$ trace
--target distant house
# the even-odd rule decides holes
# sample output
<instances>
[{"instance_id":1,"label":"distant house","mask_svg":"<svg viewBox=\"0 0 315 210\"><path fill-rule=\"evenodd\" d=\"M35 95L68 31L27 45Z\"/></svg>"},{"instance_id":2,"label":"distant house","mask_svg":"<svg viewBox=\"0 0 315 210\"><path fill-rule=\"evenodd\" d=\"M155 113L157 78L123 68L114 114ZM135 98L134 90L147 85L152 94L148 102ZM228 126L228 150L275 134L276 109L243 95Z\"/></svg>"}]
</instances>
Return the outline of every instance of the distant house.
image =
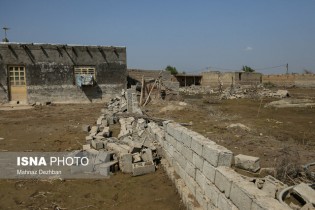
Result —
<instances>
[{"instance_id":1,"label":"distant house","mask_svg":"<svg viewBox=\"0 0 315 210\"><path fill-rule=\"evenodd\" d=\"M175 77L176 79L179 83L181 87L184 87L194 85L200 85L201 83L202 76L201 75L185 74L176 74Z\"/></svg>"},{"instance_id":2,"label":"distant house","mask_svg":"<svg viewBox=\"0 0 315 210\"><path fill-rule=\"evenodd\" d=\"M91 102L104 100L121 91L121 89L126 87L127 81L126 47L98 46L67 45L53 44L34 44L8 43L2 42L0 45L0 103L5 103L9 101L16 101L32 103L37 102Z\"/></svg>"},{"instance_id":3,"label":"distant house","mask_svg":"<svg viewBox=\"0 0 315 210\"><path fill-rule=\"evenodd\" d=\"M209 71L207 72L202 72L202 76L201 85L203 86L207 86L213 88L217 88L221 81L223 89L224 88L229 87L233 84L246 85L254 85L261 84L262 82L262 75L261 73L251 72L225 72L213 71Z\"/></svg>"}]
</instances>

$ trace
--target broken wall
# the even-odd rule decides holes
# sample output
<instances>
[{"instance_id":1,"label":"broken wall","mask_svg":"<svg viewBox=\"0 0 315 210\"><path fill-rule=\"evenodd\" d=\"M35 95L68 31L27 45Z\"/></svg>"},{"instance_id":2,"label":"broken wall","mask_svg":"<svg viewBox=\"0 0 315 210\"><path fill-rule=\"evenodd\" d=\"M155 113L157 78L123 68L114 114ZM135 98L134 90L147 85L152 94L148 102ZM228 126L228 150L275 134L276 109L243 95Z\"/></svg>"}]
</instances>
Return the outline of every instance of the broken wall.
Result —
<instances>
[{"instance_id":1,"label":"broken wall","mask_svg":"<svg viewBox=\"0 0 315 210\"><path fill-rule=\"evenodd\" d=\"M9 101L8 73L8 65L25 67L27 95L27 99L29 103L50 101L53 102L92 102L107 99L120 92L121 89L126 87L127 80L126 79L126 47L86 46L77 46L44 44L28 44L6 43L0 43L0 102L4 103ZM75 85L75 78L74 67L91 67L95 68L95 85L91 86L87 86L80 88Z\"/></svg>"},{"instance_id":2,"label":"broken wall","mask_svg":"<svg viewBox=\"0 0 315 210\"><path fill-rule=\"evenodd\" d=\"M170 72L163 70L150 70L132 69L128 69L128 87L130 87L132 85L141 84L142 79L142 75L143 76L145 80L154 80L161 76L161 80L166 87L175 91L178 91L179 87L179 84L175 78L175 82L173 78L174 77Z\"/></svg>"},{"instance_id":3,"label":"broken wall","mask_svg":"<svg viewBox=\"0 0 315 210\"><path fill-rule=\"evenodd\" d=\"M202 209L206 210L211 209L236 210L265 210L269 209L278 210L284 210L289 209L269 194L257 188L253 182L250 182L234 171L231 167L233 159L233 153L224 147L219 145L203 136L176 123L165 121L162 128L153 122L148 124L148 131L161 145L164 151L165 162L162 158L162 163L168 175L174 183L181 196L184 203L188 209Z\"/></svg>"}]
</instances>

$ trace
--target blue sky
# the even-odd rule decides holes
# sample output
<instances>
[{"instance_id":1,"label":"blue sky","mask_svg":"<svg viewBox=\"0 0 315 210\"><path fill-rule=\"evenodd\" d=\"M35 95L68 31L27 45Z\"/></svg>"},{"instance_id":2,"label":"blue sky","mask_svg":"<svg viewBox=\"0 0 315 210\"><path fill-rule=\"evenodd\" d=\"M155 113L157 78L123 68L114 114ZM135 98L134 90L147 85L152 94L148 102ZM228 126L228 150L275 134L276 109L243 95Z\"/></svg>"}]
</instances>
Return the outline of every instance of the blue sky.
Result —
<instances>
[{"instance_id":1,"label":"blue sky","mask_svg":"<svg viewBox=\"0 0 315 210\"><path fill-rule=\"evenodd\" d=\"M208 68L212 69L217 68L236 70L240 69L244 64L257 69L281 65L289 63L289 72L301 72L305 69L315 71L315 0L202 0L198 1L186 0L153 0L107 0L100 1L66 0L30 0L26 1L8 0L0 0L0 27L7 26L12 29L8 31L8 39L13 42L53 43L97 45L115 45L127 47L127 60L128 68L155 69L163 69L168 65L174 65L179 71L194 72L199 72ZM262 70L263 73L285 73L285 67ZM2 31L1 38L4 36Z\"/></svg>"}]
</instances>

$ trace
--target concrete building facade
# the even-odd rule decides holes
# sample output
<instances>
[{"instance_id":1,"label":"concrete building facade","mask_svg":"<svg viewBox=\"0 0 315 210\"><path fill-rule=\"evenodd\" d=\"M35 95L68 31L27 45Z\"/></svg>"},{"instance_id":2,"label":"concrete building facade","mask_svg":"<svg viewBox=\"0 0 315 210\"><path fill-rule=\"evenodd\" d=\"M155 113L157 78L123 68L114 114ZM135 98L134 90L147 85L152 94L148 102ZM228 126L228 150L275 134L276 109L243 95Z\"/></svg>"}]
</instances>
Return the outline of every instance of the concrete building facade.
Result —
<instances>
[{"instance_id":1,"label":"concrete building facade","mask_svg":"<svg viewBox=\"0 0 315 210\"><path fill-rule=\"evenodd\" d=\"M103 101L120 92L122 88L126 88L127 82L127 74L126 51L126 47L90 46L70 45L48 44L31 44L9 43L0 43L0 103L6 103L10 101L16 101L32 103L37 102L65 102L67 103ZM86 83L78 84L77 78L84 78L87 76L93 77L93 84L84 85Z\"/></svg>"}]
</instances>

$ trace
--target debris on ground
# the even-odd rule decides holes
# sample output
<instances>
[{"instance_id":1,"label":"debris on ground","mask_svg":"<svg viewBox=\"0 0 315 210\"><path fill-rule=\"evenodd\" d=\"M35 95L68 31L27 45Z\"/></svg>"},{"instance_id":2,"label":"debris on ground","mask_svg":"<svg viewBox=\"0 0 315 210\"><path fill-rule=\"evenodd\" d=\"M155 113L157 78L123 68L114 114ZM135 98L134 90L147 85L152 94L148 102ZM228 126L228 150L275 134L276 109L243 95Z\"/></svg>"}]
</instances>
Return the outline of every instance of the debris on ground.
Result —
<instances>
[{"instance_id":1,"label":"debris on ground","mask_svg":"<svg viewBox=\"0 0 315 210\"><path fill-rule=\"evenodd\" d=\"M285 98L290 97L289 91L285 90L278 90L274 91L266 88L261 85L257 86L247 86L243 85L245 86L238 86L230 87L225 89L220 96L221 99L230 99L249 98Z\"/></svg>"},{"instance_id":2,"label":"debris on ground","mask_svg":"<svg viewBox=\"0 0 315 210\"><path fill-rule=\"evenodd\" d=\"M227 126L227 129L239 129L249 132L251 129L243 124L239 123L235 123L233 124L229 124L231 125Z\"/></svg>"},{"instance_id":3,"label":"debris on ground","mask_svg":"<svg viewBox=\"0 0 315 210\"><path fill-rule=\"evenodd\" d=\"M86 138L86 145L83 145L83 149L89 153L97 154L101 153L112 154L103 163L98 171L103 175L108 175L116 170L117 166L123 173L131 173L135 176L143 175L144 174L154 172L156 167L156 163L161 158L157 151L160 147L159 143L152 138L146 130L148 126L146 119L140 117L136 118L132 116L123 116L123 114L128 114L136 116L141 116L142 112L137 102L136 95L137 94L130 89L126 91L122 91L121 95L114 98L101 110L102 114L97 120L96 125L92 126L86 125L81 126L83 130L89 132L89 134ZM110 126L117 123L120 123L120 131L117 137L112 137Z\"/></svg>"},{"instance_id":4,"label":"debris on ground","mask_svg":"<svg viewBox=\"0 0 315 210\"><path fill-rule=\"evenodd\" d=\"M283 100L274 101L269 103L265 105L266 109L267 107L280 108L298 108L311 107L315 106L315 102L309 99L281 99Z\"/></svg>"},{"instance_id":5,"label":"debris on ground","mask_svg":"<svg viewBox=\"0 0 315 210\"><path fill-rule=\"evenodd\" d=\"M179 92L185 94L189 95L204 94L209 94L214 93L214 90L208 87L193 85L190 86L182 87L179 88Z\"/></svg>"}]
</instances>

